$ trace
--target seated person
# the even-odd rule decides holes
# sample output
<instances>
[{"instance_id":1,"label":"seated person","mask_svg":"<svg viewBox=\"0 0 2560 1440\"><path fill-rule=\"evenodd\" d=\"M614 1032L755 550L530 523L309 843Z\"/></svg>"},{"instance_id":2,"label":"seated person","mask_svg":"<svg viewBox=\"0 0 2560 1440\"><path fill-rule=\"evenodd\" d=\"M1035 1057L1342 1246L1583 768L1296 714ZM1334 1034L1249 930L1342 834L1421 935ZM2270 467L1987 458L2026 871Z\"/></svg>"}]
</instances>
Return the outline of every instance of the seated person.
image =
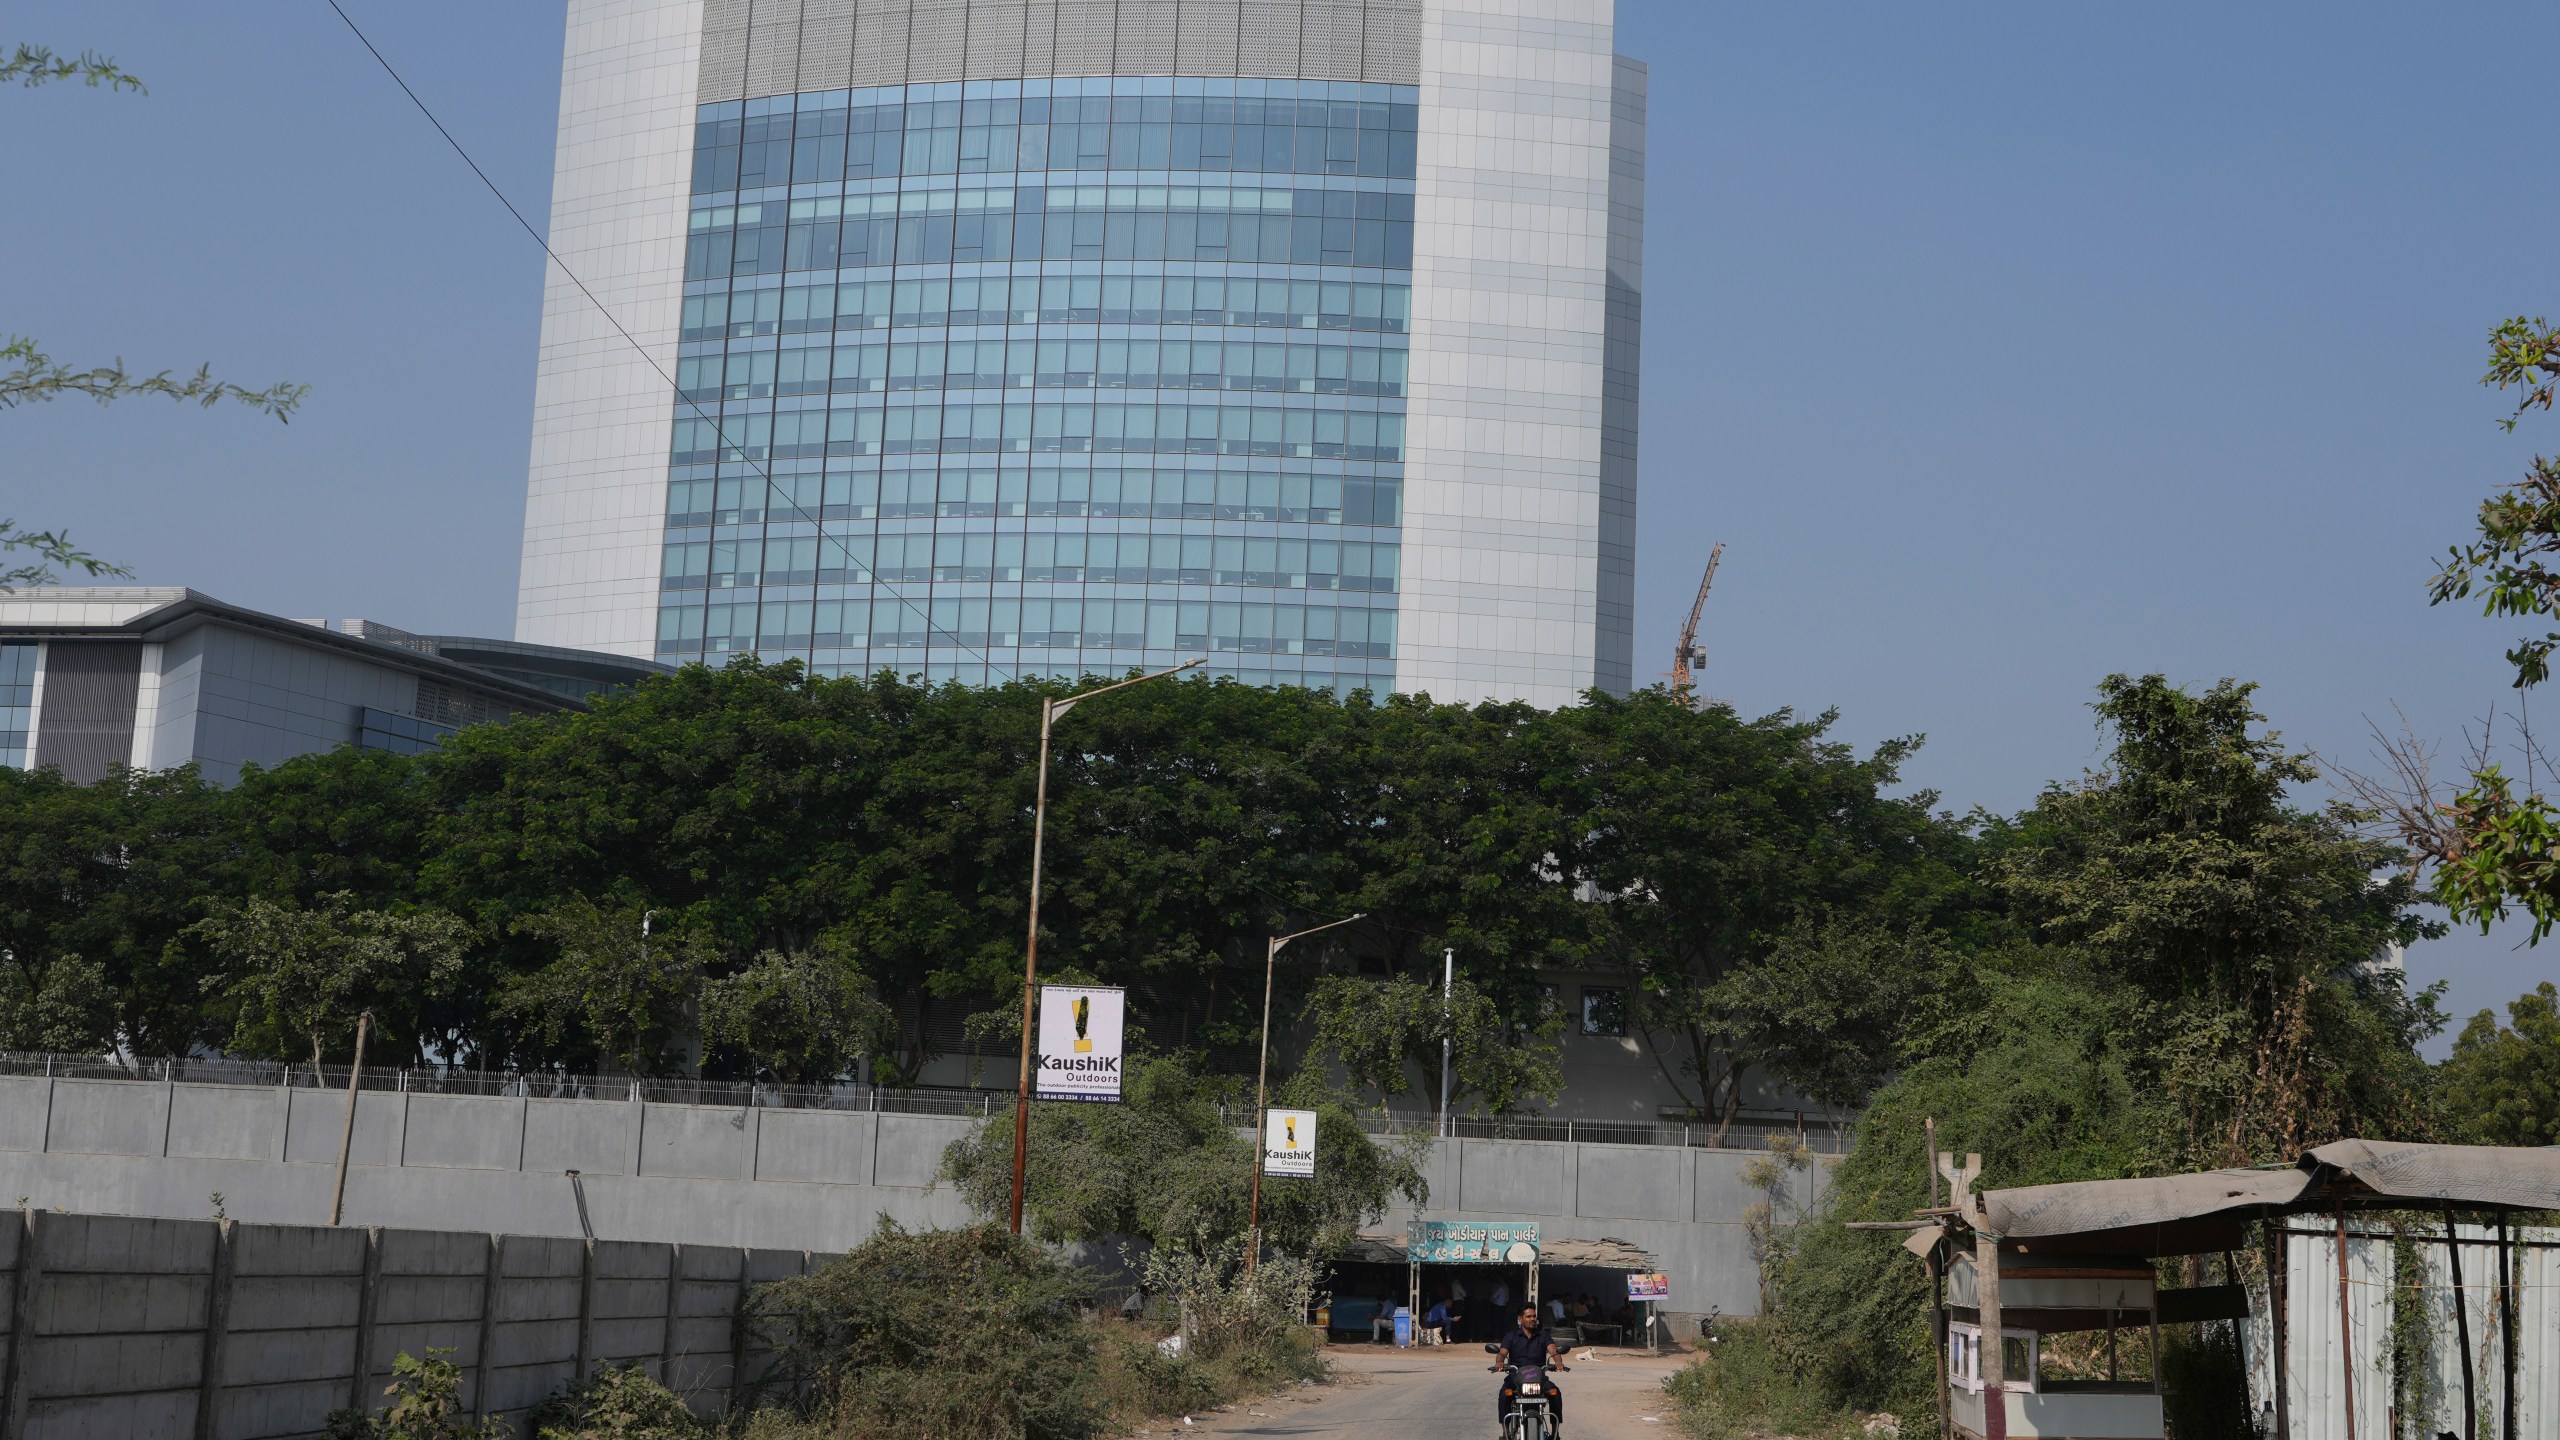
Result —
<instances>
[{"instance_id":1,"label":"seated person","mask_svg":"<svg viewBox=\"0 0 2560 1440\"><path fill-rule=\"evenodd\" d=\"M1447 1299L1436 1299L1425 1315L1423 1321L1426 1338L1423 1343L1441 1343L1446 1337L1446 1330L1452 1322L1452 1313Z\"/></svg>"}]
</instances>

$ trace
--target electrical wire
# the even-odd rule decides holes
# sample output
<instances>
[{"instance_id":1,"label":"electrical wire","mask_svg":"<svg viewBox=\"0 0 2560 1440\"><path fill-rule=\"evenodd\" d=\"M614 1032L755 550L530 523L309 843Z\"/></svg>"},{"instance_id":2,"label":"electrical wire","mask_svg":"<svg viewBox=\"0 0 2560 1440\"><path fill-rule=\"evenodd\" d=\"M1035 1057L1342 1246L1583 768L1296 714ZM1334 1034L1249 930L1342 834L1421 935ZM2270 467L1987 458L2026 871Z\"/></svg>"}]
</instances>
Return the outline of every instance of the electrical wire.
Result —
<instances>
[{"instance_id":1,"label":"electrical wire","mask_svg":"<svg viewBox=\"0 0 2560 1440\"><path fill-rule=\"evenodd\" d=\"M336 0L324 0L355 37L486 188L616 332L650 367L684 406L711 423L723 449L730 445L721 419L684 394L664 367L627 329L550 245L546 235L534 226L496 184ZM924 621L929 634L936 628L928 609L873 573L870 582ZM765 487L768 502L778 496L801 518L817 526L820 520L774 486L770 470L750 459ZM988 656L949 630L941 631L955 647L974 657L979 664L994 667Z\"/></svg>"}]
</instances>

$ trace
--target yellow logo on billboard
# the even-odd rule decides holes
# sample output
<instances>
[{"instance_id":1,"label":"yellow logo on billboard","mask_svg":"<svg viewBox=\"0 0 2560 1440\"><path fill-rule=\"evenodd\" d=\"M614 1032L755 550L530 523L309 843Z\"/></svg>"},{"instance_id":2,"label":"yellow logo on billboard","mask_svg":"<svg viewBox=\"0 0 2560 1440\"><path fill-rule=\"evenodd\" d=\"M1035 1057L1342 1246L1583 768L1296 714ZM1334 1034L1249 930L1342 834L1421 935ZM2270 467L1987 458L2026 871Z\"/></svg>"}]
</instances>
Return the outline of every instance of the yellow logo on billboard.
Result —
<instances>
[{"instance_id":1,"label":"yellow logo on billboard","mask_svg":"<svg viewBox=\"0 0 2560 1440\"><path fill-rule=\"evenodd\" d=\"M1284 1117L1286 1140L1287 1148L1294 1149L1298 1144L1296 1132L1295 1116Z\"/></svg>"},{"instance_id":2,"label":"yellow logo on billboard","mask_svg":"<svg viewBox=\"0 0 2560 1440\"><path fill-rule=\"evenodd\" d=\"M1076 1034L1074 1049L1076 1053L1089 1053L1094 1046L1088 1032L1088 1025L1090 1010L1090 997L1079 996L1074 1003L1073 1012Z\"/></svg>"}]
</instances>

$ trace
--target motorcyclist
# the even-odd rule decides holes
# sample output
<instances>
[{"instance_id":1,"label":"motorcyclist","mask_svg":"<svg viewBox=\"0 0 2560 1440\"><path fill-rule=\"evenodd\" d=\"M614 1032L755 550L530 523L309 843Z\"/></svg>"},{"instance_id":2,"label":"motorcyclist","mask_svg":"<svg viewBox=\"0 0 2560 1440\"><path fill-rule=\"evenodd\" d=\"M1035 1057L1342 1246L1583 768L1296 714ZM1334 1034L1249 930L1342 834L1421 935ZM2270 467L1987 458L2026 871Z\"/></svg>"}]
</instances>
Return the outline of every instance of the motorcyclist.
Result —
<instances>
[{"instance_id":1,"label":"motorcyclist","mask_svg":"<svg viewBox=\"0 0 2560 1440\"><path fill-rule=\"evenodd\" d=\"M1509 1372L1523 1366L1539 1366L1548 1369L1546 1382L1551 1414L1559 1440L1563 1419L1563 1396L1553 1377L1555 1371L1564 1368L1554 1362L1561 1358L1562 1348L1542 1330L1538 1309L1533 1305L1521 1310L1516 1326L1496 1345L1489 1348L1501 1356L1496 1368L1507 1373L1497 1401L1497 1423L1506 1425L1513 1407Z\"/></svg>"}]
</instances>

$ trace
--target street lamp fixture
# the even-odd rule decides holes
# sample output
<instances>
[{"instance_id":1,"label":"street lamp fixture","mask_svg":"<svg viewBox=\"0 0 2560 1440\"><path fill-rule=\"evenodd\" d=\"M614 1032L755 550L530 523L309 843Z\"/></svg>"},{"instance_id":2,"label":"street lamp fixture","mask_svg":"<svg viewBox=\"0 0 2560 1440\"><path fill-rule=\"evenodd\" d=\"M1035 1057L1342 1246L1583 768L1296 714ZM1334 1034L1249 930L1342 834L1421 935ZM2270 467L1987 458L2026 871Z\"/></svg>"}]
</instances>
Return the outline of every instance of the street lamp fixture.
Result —
<instances>
[{"instance_id":1,"label":"street lamp fixture","mask_svg":"<svg viewBox=\"0 0 2560 1440\"><path fill-rule=\"evenodd\" d=\"M1045 805L1051 736L1055 720L1083 701L1152 680L1175 675L1206 663L1207 657L1198 657L1169 669L1128 679L1070 696L1043 699L1035 815L1034 850L1030 884L1019 1080L1011 1183L1010 1230L1017 1235L1022 1232L1029 1110L1031 1097L1036 991L1036 952L1045 826Z\"/></svg>"},{"instance_id":2,"label":"street lamp fixture","mask_svg":"<svg viewBox=\"0 0 2560 1440\"><path fill-rule=\"evenodd\" d=\"M1253 1164L1246 1262L1246 1269L1251 1270L1258 1261L1259 1241L1259 1198L1262 1179L1264 1134L1267 1123L1267 1071L1270 1018L1277 955L1285 945L1299 938L1353 923L1366 917L1365 912L1269 940L1266 959L1266 986L1262 1018L1260 1056L1257 1075L1257 1104L1252 1146Z\"/></svg>"}]
</instances>

